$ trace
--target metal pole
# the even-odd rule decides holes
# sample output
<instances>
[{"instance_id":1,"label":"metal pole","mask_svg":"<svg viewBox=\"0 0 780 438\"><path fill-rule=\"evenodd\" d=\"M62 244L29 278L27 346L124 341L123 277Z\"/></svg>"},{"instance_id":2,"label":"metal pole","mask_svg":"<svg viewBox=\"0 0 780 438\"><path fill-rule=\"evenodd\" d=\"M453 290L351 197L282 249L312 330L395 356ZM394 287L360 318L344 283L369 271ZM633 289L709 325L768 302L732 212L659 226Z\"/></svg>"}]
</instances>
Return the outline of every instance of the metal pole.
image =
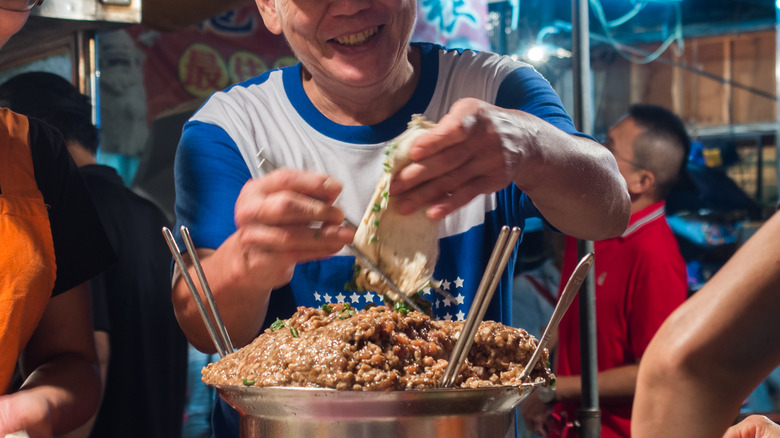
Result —
<instances>
[{"instance_id":1,"label":"metal pole","mask_svg":"<svg viewBox=\"0 0 780 438\"><path fill-rule=\"evenodd\" d=\"M595 284L592 269L587 277L579 294L580 321L581 375L582 395L581 406L577 413L577 418L580 425L580 436L584 438L599 438L601 430L601 416L598 397L596 331L595 314ZM572 0L572 47L574 110L574 122L580 131L587 134L592 134L591 108L592 104L590 72L589 32L588 13L588 0ZM593 241L578 241L578 259L593 250ZM599 254L595 254L596 262Z\"/></svg>"}]
</instances>

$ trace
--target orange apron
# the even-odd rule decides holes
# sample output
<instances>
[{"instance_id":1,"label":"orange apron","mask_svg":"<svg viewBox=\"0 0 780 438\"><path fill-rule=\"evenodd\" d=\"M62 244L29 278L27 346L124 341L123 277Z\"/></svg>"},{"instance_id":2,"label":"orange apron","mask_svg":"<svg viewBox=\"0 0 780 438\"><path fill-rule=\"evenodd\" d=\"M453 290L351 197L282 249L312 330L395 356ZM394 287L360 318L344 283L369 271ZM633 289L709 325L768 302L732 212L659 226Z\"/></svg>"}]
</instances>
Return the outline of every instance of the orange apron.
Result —
<instances>
[{"instance_id":1,"label":"orange apron","mask_svg":"<svg viewBox=\"0 0 780 438\"><path fill-rule=\"evenodd\" d=\"M29 119L0 107L0 394L6 392L11 381L17 358L29 340L42 316L51 296L56 274L55 256L47 210L35 180L29 141Z\"/></svg>"}]
</instances>

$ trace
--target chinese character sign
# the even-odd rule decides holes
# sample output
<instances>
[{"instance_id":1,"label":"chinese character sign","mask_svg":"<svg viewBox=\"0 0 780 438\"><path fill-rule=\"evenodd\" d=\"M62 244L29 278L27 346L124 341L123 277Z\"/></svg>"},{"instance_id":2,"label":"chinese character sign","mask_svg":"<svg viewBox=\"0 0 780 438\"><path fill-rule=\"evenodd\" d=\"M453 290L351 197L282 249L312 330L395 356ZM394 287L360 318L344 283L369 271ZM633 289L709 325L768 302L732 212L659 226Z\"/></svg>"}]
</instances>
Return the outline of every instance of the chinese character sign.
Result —
<instances>
[{"instance_id":1,"label":"chinese character sign","mask_svg":"<svg viewBox=\"0 0 780 438\"><path fill-rule=\"evenodd\" d=\"M417 7L418 20L411 40L433 42L452 48L465 48L477 50L490 50L490 43L486 28L488 11L487 0L418 0Z\"/></svg>"}]
</instances>

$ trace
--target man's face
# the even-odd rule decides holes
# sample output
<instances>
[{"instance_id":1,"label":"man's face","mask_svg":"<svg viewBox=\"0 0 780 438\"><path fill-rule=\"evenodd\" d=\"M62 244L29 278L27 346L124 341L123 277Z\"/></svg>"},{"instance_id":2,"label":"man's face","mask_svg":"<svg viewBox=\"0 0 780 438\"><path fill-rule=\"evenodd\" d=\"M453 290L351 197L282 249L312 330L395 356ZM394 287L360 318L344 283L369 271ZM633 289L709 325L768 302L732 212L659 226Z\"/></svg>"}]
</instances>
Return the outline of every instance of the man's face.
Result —
<instances>
[{"instance_id":1,"label":"man's face","mask_svg":"<svg viewBox=\"0 0 780 438\"><path fill-rule=\"evenodd\" d=\"M9 10L0 9L0 48L16 33L23 27L30 13L29 11L24 12L8 11Z\"/></svg>"},{"instance_id":2,"label":"man's face","mask_svg":"<svg viewBox=\"0 0 780 438\"><path fill-rule=\"evenodd\" d=\"M399 70L408 68L405 62L408 42L414 25L416 6L415 0L256 0L267 27L274 33L283 33L295 54L320 85L332 86L347 85L353 87L365 87L387 82L387 86L394 86L393 79L397 77Z\"/></svg>"},{"instance_id":3,"label":"man's face","mask_svg":"<svg viewBox=\"0 0 780 438\"><path fill-rule=\"evenodd\" d=\"M645 129L637 125L632 117L626 117L609 129L605 146L612 152L616 159L618 166L620 172L630 187L633 180L638 177L640 172L643 171L641 164L636 162L633 145L635 139L644 132Z\"/></svg>"}]
</instances>

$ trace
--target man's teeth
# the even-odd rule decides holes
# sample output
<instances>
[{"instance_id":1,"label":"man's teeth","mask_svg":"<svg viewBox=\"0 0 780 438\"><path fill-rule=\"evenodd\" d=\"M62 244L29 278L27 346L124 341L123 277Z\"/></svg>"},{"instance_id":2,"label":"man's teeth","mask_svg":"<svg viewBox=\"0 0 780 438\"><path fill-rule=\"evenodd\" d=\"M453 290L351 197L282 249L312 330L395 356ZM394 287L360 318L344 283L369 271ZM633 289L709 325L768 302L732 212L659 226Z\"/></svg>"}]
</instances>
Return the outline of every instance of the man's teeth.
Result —
<instances>
[{"instance_id":1,"label":"man's teeth","mask_svg":"<svg viewBox=\"0 0 780 438\"><path fill-rule=\"evenodd\" d=\"M378 27L375 27L359 33L336 38L335 41L341 45L352 46L357 46L362 44L369 40L370 38L378 32Z\"/></svg>"}]
</instances>

